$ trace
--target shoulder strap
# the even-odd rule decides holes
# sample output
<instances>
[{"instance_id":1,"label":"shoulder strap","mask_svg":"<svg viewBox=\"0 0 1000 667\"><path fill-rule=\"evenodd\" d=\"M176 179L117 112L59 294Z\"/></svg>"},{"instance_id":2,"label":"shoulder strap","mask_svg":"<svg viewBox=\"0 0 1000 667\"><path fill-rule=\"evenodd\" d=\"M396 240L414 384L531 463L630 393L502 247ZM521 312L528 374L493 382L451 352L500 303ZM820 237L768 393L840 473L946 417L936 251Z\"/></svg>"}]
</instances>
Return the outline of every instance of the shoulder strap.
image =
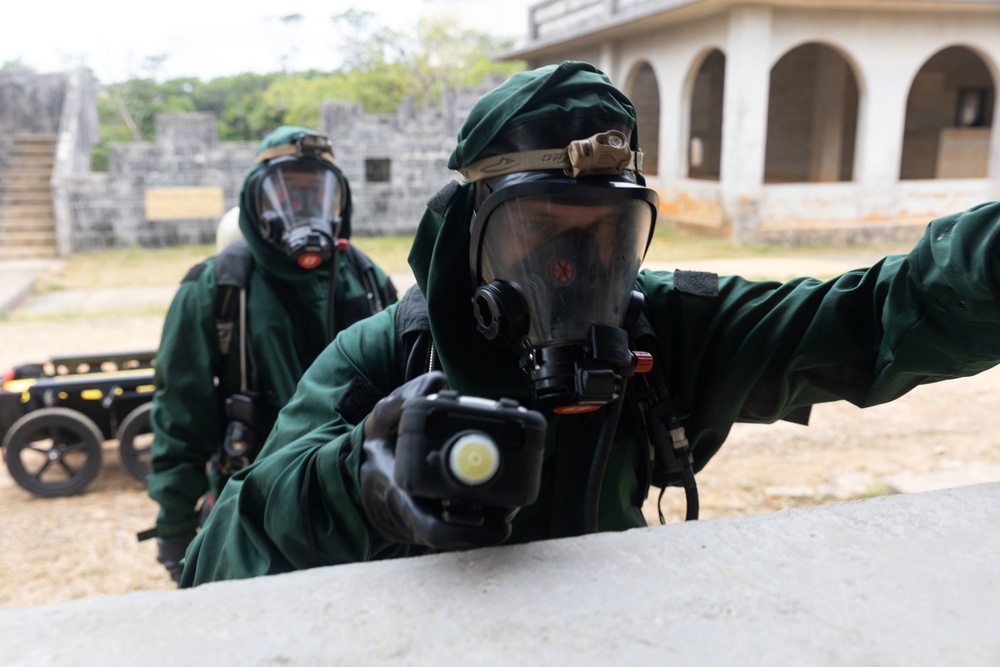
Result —
<instances>
[{"instance_id":1,"label":"shoulder strap","mask_svg":"<svg viewBox=\"0 0 1000 667\"><path fill-rule=\"evenodd\" d=\"M670 392L668 360L662 359L656 335L644 312L631 332L634 348L650 353L653 358L652 368L646 373L636 374L631 380L625 397L633 416L635 436L641 448L640 458L649 462L648 481L661 489L660 500L666 486L683 485L687 501L687 520L698 519L699 504L693 466L694 461L683 423L690 416L677 406ZM665 522L660 510L660 522Z\"/></svg>"},{"instance_id":2,"label":"shoulder strap","mask_svg":"<svg viewBox=\"0 0 1000 667\"><path fill-rule=\"evenodd\" d=\"M418 286L415 285L408 289L398 304L395 316L395 331L397 346L397 368L401 369L402 381L407 381L434 368L436 363L425 298Z\"/></svg>"},{"instance_id":3,"label":"shoulder strap","mask_svg":"<svg viewBox=\"0 0 1000 667\"><path fill-rule=\"evenodd\" d=\"M246 302L246 290L253 267L253 258L246 240L239 240L229 245L217 255L213 269L216 281L215 318L218 346L222 357L226 357L230 352L234 327L238 316L240 323L240 349L241 391L246 393L251 385L247 378L247 356L249 352L247 341Z\"/></svg>"},{"instance_id":4,"label":"shoulder strap","mask_svg":"<svg viewBox=\"0 0 1000 667\"><path fill-rule=\"evenodd\" d=\"M397 304L394 319L396 350L395 362L397 386L431 369L435 362L424 297L417 286L412 286ZM383 397L379 390L359 375L354 377L334 408L350 423L359 423L374 407L378 400Z\"/></svg>"},{"instance_id":5,"label":"shoulder strap","mask_svg":"<svg viewBox=\"0 0 1000 667\"><path fill-rule=\"evenodd\" d=\"M349 242L345 252L347 263L349 268L362 284L367 292L371 314L379 312L395 298L395 288L390 295L391 282L387 280L384 286L380 288L374 265L370 258L362 251L353 244Z\"/></svg>"}]
</instances>

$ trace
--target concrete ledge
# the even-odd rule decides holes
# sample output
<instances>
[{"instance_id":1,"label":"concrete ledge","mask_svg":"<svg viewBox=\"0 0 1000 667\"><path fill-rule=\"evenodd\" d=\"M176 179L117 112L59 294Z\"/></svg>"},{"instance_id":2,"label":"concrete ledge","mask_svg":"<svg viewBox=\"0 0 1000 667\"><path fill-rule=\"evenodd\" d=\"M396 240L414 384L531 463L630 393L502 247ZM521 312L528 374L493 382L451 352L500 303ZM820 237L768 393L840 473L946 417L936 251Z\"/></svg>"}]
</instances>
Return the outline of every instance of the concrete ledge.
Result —
<instances>
[{"instance_id":1,"label":"concrete ledge","mask_svg":"<svg viewBox=\"0 0 1000 667\"><path fill-rule=\"evenodd\" d=\"M906 496L893 496L743 518L710 521L412 559L333 567L247 581L223 582L181 592L154 591L0 612L0 665L235 665L575 665L643 664L728 665L1000 665L1000 567L1000 484L986 484Z\"/></svg>"}]
</instances>

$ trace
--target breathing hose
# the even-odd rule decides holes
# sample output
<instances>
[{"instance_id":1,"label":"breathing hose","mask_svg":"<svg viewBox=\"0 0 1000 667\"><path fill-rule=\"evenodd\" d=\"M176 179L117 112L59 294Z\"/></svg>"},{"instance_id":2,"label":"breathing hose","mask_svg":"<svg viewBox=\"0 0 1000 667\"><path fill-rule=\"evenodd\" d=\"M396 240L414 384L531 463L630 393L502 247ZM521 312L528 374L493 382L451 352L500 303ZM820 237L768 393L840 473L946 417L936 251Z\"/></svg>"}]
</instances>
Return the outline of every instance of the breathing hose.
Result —
<instances>
[{"instance_id":1,"label":"breathing hose","mask_svg":"<svg viewBox=\"0 0 1000 667\"><path fill-rule=\"evenodd\" d=\"M626 388L624 379L621 393L617 400L607 406L597 445L589 468L584 497L584 514L583 518L584 534L590 534L598 532L598 522L599 504L603 483L614 442L614 438L622 409Z\"/></svg>"}]
</instances>

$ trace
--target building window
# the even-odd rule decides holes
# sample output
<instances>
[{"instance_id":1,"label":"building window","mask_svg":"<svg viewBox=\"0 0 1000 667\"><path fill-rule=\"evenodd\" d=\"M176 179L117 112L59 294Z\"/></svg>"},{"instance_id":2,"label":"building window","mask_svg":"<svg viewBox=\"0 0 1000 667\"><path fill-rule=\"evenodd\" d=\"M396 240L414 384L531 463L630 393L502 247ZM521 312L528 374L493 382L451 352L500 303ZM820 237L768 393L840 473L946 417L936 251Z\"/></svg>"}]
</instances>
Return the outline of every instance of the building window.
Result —
<instances>
[{"instance_id":1,"label":"building window","mask_svg":"<svg viewBox=\"0 0 1000 667\"><path fill-rule=\"evenodd\" d=\"M958 91L958 99L956 117L956 127L977 127L985 125L984 111L987 92L986 88L963 88Z\"/></svg>"},{"instance_id":2,"label":"building window","mask_svg":"<svg viewBox=\"0 0 1000 667\"><path fill-rule=\"evenodd\" d=\"M391 179L391 160L387 158L367 158L365 161L365 170L366 182L389 182Z\"/></svg>"}]
</instances>

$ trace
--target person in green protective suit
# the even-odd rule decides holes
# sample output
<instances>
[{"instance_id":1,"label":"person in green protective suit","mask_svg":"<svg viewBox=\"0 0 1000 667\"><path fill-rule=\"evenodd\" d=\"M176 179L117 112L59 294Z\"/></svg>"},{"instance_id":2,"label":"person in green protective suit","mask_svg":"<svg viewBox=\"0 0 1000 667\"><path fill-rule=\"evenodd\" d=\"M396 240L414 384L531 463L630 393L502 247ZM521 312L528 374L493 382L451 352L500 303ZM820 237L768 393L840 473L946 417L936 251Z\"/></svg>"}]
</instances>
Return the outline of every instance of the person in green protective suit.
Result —
<instances>
[{"instance_id":1,"label":"person in green protective suit","mask_svg":"<svg viewBox=\"0 0 1000 667\"><path fill-rule=\"evenodd\" d=\"M255 463L234 476L186 555L181 587L313 567L645 526L641 510L652 478L693 489L692 478L719 449L735 422L806 421L812 404L844 399L862 407L892 401L919 384L975 374L1000 363L1000 303L996 280L1000 262L1000 202L930 221L924 238L910 251L825 282L807 277L783 283L696 272L639 270L658 210L656 194L644 186L634 105L600 71L585 63L566 62L517 74L477 101L464 123L448 166L464 176L433 198L420 222L409 259L418 286L393 307L342 332L307 371ZM486 417L479 423L501 443L497 477L478 475L476 466L494 456L455 436L465 424L454 418L456 405L504 414L499 427ZM538 412L545 426L542 444L525 434ZM501 484L527 487L523 496L501 494ZM530 410L519 422L511 400ZM503 443L512 422L514 448ZM428 466L413 477L414 459Z\"/></svg>"},{"instance_id":2,"label":"person in green protective suit","mask_svg":"<svg viewBox=\"0 0 1000 667\"><path fill-rule=\"evenodd\" d=\"M155 368L155 390L151 418L154 435L147 492L160 506L154 532L158 541L158 559L177 580L181 558L199 526L199 498L216 498L229 476L252 460L305 370L339 331L395 302L397 292L385 272L349 243L352 207L348 182L335 162L328 138L302 127L281 126L264 139L241 191L238 224L243 237L187 272L166 316Z\"/></svg>"}]
</instances>

